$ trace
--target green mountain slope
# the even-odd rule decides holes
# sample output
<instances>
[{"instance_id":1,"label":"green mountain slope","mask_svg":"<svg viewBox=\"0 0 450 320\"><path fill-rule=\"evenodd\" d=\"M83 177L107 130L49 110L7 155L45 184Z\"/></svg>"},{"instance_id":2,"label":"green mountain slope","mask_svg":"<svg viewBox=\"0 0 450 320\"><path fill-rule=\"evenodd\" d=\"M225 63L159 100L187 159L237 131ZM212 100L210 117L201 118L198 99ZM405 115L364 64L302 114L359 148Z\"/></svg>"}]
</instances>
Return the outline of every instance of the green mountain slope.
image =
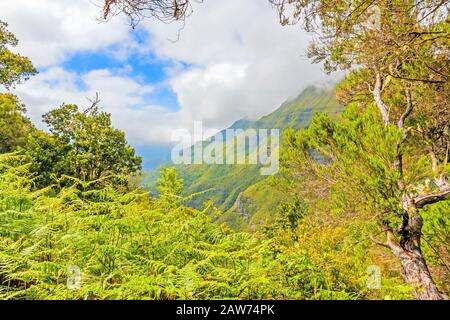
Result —
<instances>
[{"instance_id":1,"label":"green mountain slope","mask_svg":"<svg viewBox=\"0 0 450 320\"><path fill-rule=\"evenodd\" d=\"M237 206L236 201L241 193L246 192L241 198L250 199L253 207L249 215L257 214L264 221L262 210L272 210L276 203L276 197L266 183L256 184L268 177L260 175L260 165L176 165L177 169L184 180L186 193L188 195L211 189L211 190L193 199L189 205L198 208L208 200L212 200L222 211L228 211L227 215L231 217L236 210ZM314 114L318 112L325 112L331 115L336 115L341 112L341 108L335 98L334 89L322 89L314 87L308 87L296 98L284 103L272 113L256 121L243 119L236 122L229 128L236 129L245 129L249 128L260 129L270 129L277 128L281 130L290 127L297 129L308 126ZM143 177L143 185L147 186L151 191L155 189L155 182L158 176L157 171L153 170ZM275 196L269 201L269 194Z\"/></svg>"},{"instance_id":2,"label":"green mountain slope","mask_svg":"<svg viewBox=\"0 0 450 320\"><path fill-rule=\"evenodd\" d=\"M335 97L334 88L326 89L322 89L312 86L305 89L298 97L291 101L287 101L272 113L249 125L254 128L278 128L282 129L290 127L296 129L303 128L308 126L314 114L318 112L325 112L331 115L336 115L342 111Z\"/></svg>"},{"instance_id":3,"label":"green mountain slope","mask_svg":"<svg viewBox=\"0 0 450 320\"><path fill-rule=\"evenodd\" d=\"M219 219L220 222L225 222L233 228L233 229L245 231L257 231L259 226L269 225L272 222L278 207L282 200L284 195L276 186L270 178L267 178L248 187L247 189L240 193L232 207L225 212Z\"/></svg>"}]
</instances>

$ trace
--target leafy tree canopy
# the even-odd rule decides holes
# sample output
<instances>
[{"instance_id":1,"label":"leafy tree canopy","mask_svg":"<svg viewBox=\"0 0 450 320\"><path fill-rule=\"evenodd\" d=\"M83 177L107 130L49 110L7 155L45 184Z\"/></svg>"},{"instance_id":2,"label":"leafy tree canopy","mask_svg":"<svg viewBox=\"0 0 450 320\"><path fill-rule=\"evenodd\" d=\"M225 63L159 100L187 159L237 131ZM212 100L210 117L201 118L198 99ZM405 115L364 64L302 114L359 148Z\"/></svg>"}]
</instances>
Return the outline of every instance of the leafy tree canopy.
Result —
<instances>
[{"instance_id":1,"label":"leafy tree canopy","mask_svg":"<svg viewBox=\"0 0 450 320\"><path fill-rule=\"evenodd\" d=\"M363 118L347 118L343 124L336 124L323 118L316 119L316 131L299 137L300 146L318 149L331 164L323 166L317 175L322 178L322 188L311 189L318 193L330 182L341 187L334 190L333 195L339 198L343 190L352 189L359 205L355 212L362 215L369 207L379 219L378 224L386 235L386 241L374 240L377 244L389 248L400 262L405 280L408 284L416 287L415 296L422 299L442 299L443 295L436 289L421 250L421 240L423 221L421 211L425 206L444 201L450 197L449 170L448 164L450 144L450 106L449 102L450 82L450 26L448 1L435 0L425 1L395 0L356 1L338 0L325 1L281 0L271 0L279 9L281 22L285 24L301 22L305 30L315 32L317 36L310 46L309 55L316 62L324 62L325 69L330 72L340 69L351 70L337 92L343 104L352 107L353 112L365 114ZM341 163L332 180L327 179L321 170L334 168ZM313 145L305 136L316 136ZM295 171L303 166L298 162ZM303 155L308 150L303 148Z\"/></svg>"},{"instance_id":2,"label":"leafy tree canopy","mask_svg":"<svg viewBox=\"0 0 450 320\"><path fill-rule=\"evenodd\" d=\"M25 146L28 136L34 128L29 119L24 116L25 106L18 101L17 97L9 93L0 94L0 153L7 153L15 150L19 147Z\"/></svg>"},{"instance_id":3,"label":"leafy tree canopy","mask_svg":"<svg viewBox=\"0 0 450 320\"><path fill-rule=\"evenodd\" d=\"M40 182L44 185L50 184L53 176L60 177L64 175L88 181L92 181L110 175L120 174L124 175L138 173L141 169L141 157L136 156L134 150L128 143L123 132L112 127L110 114L99 111L96 104L84 111L80 111L76 105L62 105L61 107L53 110L43 116L44 123L48 125L50 132L49 136L39 131L30 138L27 154L32 161L34 170L41 175Z\"/></svg>"},{"instance_id":4,"label":"leafy tree canopy","mask_svg":"<svg viewBox=\"0 0 450 320\"><path fill-rule=\"evenodd\" d=\"M7 89L8 89L21 82L26 80L37 72L29 59L11 51L8 47L17 47L18 41L14 35L7 30L7 23L0 21L0 85L3 85Z\"/></svg>"}]
</instances>

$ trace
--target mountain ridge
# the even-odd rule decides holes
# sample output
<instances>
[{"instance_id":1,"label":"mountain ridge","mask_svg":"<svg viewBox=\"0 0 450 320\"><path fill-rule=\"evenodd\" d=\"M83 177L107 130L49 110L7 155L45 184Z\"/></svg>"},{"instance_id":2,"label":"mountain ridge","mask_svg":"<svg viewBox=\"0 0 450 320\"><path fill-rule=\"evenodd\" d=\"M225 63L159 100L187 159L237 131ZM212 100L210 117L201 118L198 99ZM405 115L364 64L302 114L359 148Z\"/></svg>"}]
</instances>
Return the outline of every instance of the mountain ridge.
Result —
<instances>
[{"instance_id":1,"label":"mountain ridge","mask_svg":"<svg viewBox=\"0 0 450 320\"><path fill-rule=\"evenodd\" d=\"M212 200L217 207L225 212L236 206L236 201L240 194L268 177L260 175L260 165L203 165L175 165L185 184L185 191L187 195L194 194L205 190L212 189L195 198L187 204L198 209L208 200ZM278 129L282 131L289 127L296 129L308 127L311 120L316 112L325 112L335 117L343 110L335 98L335 89L321 88L310 86L302 91L296 98L288 100L272 112L254 121L244 118L233 123L228 129ZM152 170L143 178L143 183L150 191L155 192L156 188L157 170ZM170 162L165 166L174 166ZM261 188L253 188L253 190L261 190Z\"/></svg>"}]
</instances>

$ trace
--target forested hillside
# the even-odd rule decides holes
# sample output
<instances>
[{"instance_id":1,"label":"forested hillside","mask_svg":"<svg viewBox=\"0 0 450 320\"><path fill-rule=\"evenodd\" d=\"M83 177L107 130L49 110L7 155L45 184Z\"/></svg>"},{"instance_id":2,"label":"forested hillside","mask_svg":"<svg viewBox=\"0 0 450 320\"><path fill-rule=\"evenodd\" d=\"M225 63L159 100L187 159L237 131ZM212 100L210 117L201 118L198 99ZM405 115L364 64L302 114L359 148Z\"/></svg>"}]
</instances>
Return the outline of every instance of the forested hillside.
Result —
<instances>
[{"instance_id":1,"label":"forested hillside","mask_svg":"<svg viewBox=\"0 0 450 320\"><path fill-rule=\"evenodd\" d=\"M260 175L260 165L203 165L176 165L177 170L185 182L186 194L193 194L207 190L209 191L191 200L188 204L196 208L201 208L206 201L210 200L222 210L227 211L234 205L240 193L267 177ZM278 129L282 131L287 128L306 128L310 122L315 113L325 112L334 118L343 110L336 99L333 88L319 88L311 86L302 91L296 98L287 101L270 114L255 121L245 120L236 121L230 128L235 129ZM143 175L142 186L155 193L155 183L158 178L158 168ZM173 163L169 162L163 166L173 166ZM229 217L233 220L238 217Z\"/></svg>"},{"instance_id":2,"label":"forested hillside","mask_svg":"<svg viewBox=\"0 0 450 320\"><path fill-rule=\"evenodd\" d=\"M17 52L18 40L3 21L0 25L0 299L23 300L56 299L114 300L121 299L299 299L396 299L445 300L450 293L450 23L448 3L444 1L409 1L405 0L347 1L270 0L283 24L300 24L306 31L317 33L309 49L309 57L327 72L346 70L346 77L334 89L326 90L309 87L295 99L285 103L271 114L256 121L240 120L234 126L283 129L278 174L266 178L260 174L259 166L199 165L163 168L147 177L142 178L142 158L137 156L124 131L113 124L112 114L104 110L99 96L91 97L86 108L68 101L43 113L41 128L28 117L27 110L35 106L24 104L13 90L38 72L31 60ZM183 21L190 15L190 2L105 0L101 18L107 21L118 14L125 14L134 27L143 19L152 17L165 22ZM152 179L155 192L151 193L141 186Z\"/></svg>"}]
</instances>

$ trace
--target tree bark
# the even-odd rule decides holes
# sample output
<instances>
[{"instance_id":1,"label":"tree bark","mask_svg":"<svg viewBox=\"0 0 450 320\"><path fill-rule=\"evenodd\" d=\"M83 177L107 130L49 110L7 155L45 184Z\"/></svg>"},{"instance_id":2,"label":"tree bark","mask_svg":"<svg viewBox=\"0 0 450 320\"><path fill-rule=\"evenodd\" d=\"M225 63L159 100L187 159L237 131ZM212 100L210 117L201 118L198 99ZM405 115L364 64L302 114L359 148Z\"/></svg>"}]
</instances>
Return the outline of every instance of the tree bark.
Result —
<instances>
[{"instance_id":1,"label":"tree bark","mask_svg":"<svg viewBox=\"0 0 450 320\"><path fill-rule=\"evenodd\" d=\"M389 109L383 101L382 99L383 83L380 72L376 70L376 80L374 88L372 93L377 106L381 114L383 121L383 123L387 126L389 123Z\"/></svg>"},{"instance_id":2,"label":"tree bark","mask_svg":"<svg viewBox=\"0 0 450 320\"><path fill-rule=\"evenodd\" d=\"M413 295L420 300L443 300L447 298L437 289L427 265L421 249L421 245L422 219L418 212L417 208L410 208L409 214L404 216L404 221L402 226L398 232L400 235L400 243L392 230L386 222L383 226L388 240L384 244L375 239L375 242L390 249L394 255L398 258L401 266L401 271L406 284L413 288ZM413 203L409 202L410 206Z\"/></svg>"},{"instance_id":3,"label":"tree bark","mask_svg":"<svg viewBox=\"0 0 450 320\"><path fill-rule=\"evenodd\" d=\"M400 242L396 242L393 232L388 225L385 225L385 230L387 234L387 245L400 262L402 274L406 283L413 288L413 293L416 298L422 300L443 300L445 297L437 288L432 278L421 249L421 240L423 221L419 211L425 204L432 203L441 200L447 196L441 193L431 195L422 199L415 199L405 191L403 196L402 205L405 210L403 217L403 223L398 232L400 236ZM405 88L406 105L406 109L397 122L397 128L403 129L405 121L413 111L414 107L412 96L409 88ZM403 174L403 156L400 151L400 145L398 147L399 152L397 157L394 162L394 167L399 173L401 178L398 182L400 189L405 190L404 184L402 180ZM384 107L379 106L380 110L389 110L384 104L381 99L381 94L382 82L378 72L374 93L375 99L378 105L381 103ZM406 136L406 132L400 143L403 143ZM387 116L382 112L383 120Z\"/></svg>"},{"instance_id":4,"label":"tree bark","mask_svg":"<svg viewBox=\"0 0 450 320\"><path fill-rule=\"evenodd\" d=\"M413 293L416 298L422 300L443 300L444 298L443 294L438 290L434 282L422 253L420 249L409 250L401 248L400 250L394 250L393 253L400 261L403 276L406 283L413 288Z\"/></svg>"}]
</instances>

